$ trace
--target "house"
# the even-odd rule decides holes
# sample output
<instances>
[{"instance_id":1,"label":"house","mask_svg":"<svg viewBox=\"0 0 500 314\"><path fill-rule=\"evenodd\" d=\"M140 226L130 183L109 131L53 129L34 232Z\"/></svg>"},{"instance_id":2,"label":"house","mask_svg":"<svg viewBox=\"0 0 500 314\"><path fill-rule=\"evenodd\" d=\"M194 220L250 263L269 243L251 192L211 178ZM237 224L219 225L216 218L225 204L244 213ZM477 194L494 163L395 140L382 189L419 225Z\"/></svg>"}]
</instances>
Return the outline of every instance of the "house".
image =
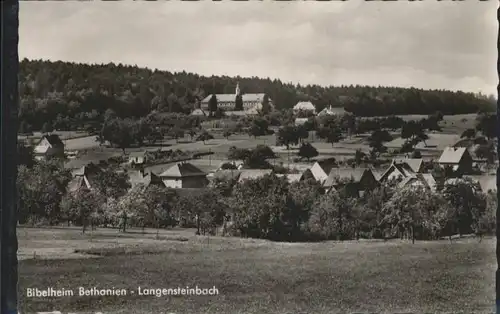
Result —
<instances>
[{"instance_id":1,"label":"house","mask_svg":"<svg viewBox=\"0 0 500 314\"><path fill-rule=\"evenodd\" d=\"M297 182L302 181L302 173L296 173L298 174L292 173L294 174L291 173L287 174L279 174L275 175L278 177L282 177L286 178L289 183L293 183Z\"/></svg>"},{"instance_id":2,"label":"house","mask_svg":"<svg viewBox=\"0 0 500 314\"><path fill-rule=\"evenodd\" d=\"M328 158L330 159L326 159L315 162L311 168L309 169L311 173L316 180L322 184L326 179L330 173L332 169L333 168L337 166L336 160L333 158Z\"/></svg>"},{"instance_id":3,"label":"house","mask_svg":"<svg viewBox=\"0 0 500 314\"><path fill-rule=\"evenodd\" d=\"M64 144L61 140L59 136L55 134L49 135L44 135L40 140L36 146L34 147L34 151L35 159L40 160L53 157L64 157Z\"/></svg>"},{"instance_id":4,"label":"house","mask_svg":"<svg viewBox=\"0 0 500 314\"><path fill-rule=\"evenodd\" d=\"M204 117L208 115L202 110L203 109L198 108L192 111L190 115L193 116L202 116Z\"/></svg>"},{"instance_id":5,"label":"house","mask_svg":"<svg viewBox=\"0 0 500 314\"><path fill-rule=\"evenodd\" d=\"M395 179L399 179L401 180L411 176L417 173L421 173L423 170L423 160L419 159L405 158L407 159L393 160L388 168L379 178L379 182L387 182Z\"/></svg>"},{"instance_id":6,"label":"house","mask_svg":"<svg viewBox=\"0 0 500 314\"><path fill-rule=\"evenodd\" d=\"M246 170L241 170L241 172L239 176L238 182L241 183L247 180L253 180L261 178L272 173L272 169L244 169Z\"/></svg>"},{"instance_id":7,"label":"house","mask_svg":"<svg viewBox=\"0 0 500 314\"><path fill-rule=\"evenodd\" d=\"M314 114L316 114L316 109L314 105L309 101L300 101L302 102L298 102L293 108L293 112L296 113L301 112L299 111L306 112L310 112Z\"/></svg>"},{"instance_id":8,"label":"house","mask_svg":"<svg viewBox=\"0 0 500 314\"><path fill-rule=\"evenodd\" d=\"M449 167L455 172L467 173L472 170L473 159L466 147L446 147L440 157L438 161L439 165L444 168Z\"/></svg>"},{"instance_id":9,"label":"house","mask_svg":"<svg viewBox=\"0 0 500 314\"><path fill-rule=\"evenodd\" d=\"M222 109L226 112L234 111L236 106L236 96L241 95L243 104L243 111L247 114L255 114L262 109L262 105L265 97L265 93L247 94L241 94L241 93L238 83L234 94L213 94L209 95L201 101L201 109L206 112L209 108L209 102L213 95L215 95L217 99L217 106ZM274 106L271 99L268 96L268 103L272 110Z\"/></svg>"},{"instance_id":10,"label":"house","mask_svg":"<svg viewBox=\"0 0 500 314\"><path fill-rule=\"evenodd\" d=\"M68 183L68 192L75 192L81 190L91 190L94 184L96 176L98 176L102 171L100 167L92 163L89 164L78 169L72 170L72 175L73 179Z\"/></svg>"},{"instance_id":11,"label":"house","mask_svg":"<svg viewBox=\"0 0 500 314\"><path fill-rule=\"evenodd\" d=\"M159 175L166 187L173 188L202 188L208 186L208 181L206 175L207 174L195 166L189 163L185 162L180 162L171 167Z\"/></svg>"},{"instance_id":12,"label":"house","mask_svg":"<svg viewBox=\"0 0 500 314\"><path fill-rule=\"evenodd\" d=\"M153 185L161 187L166 187L162 179L151 171L146 172L142 168L141 170L131 171L127 171L129 178L129 182L131 186L131 190L135 188L140 187L146 188Z\"/></svg>"},{"instance_id":13,"label":"house","mask_svg":"<svg viewBox=\"0 0 500 314\"><path fill-rule=\"evenodd\" d=\"M145 163L146 161L146 152L142 151L143 152L132 152L129 154L129 158L128 161L130 164L141 165Z\"/></svg>"},{"instance_id":14,"label":"house","mask_svg":"<svg viewBox=\"0 0 500 314\"><path fill-rule=\"evenodd\" d=\"M330 104L330 106L325 108L318 113L318 116L324 116L335 115L342 116L346 114L346 110L342 107L332 107Z\"/></svg>"},{"instance_id":15,"label":"house","mask_svg":"<svg viewBox=\"0 0 500 314\"><path fill-rule=\"evenodd\" d=\"M355 192L358 196L363 192L375 188L378 184L378 183L371 169L367 168L332 168L326 180L324 181L323 186L327 191L334 190L344 186L348 185L351 191Z\"/></svg>"}]
</instances>

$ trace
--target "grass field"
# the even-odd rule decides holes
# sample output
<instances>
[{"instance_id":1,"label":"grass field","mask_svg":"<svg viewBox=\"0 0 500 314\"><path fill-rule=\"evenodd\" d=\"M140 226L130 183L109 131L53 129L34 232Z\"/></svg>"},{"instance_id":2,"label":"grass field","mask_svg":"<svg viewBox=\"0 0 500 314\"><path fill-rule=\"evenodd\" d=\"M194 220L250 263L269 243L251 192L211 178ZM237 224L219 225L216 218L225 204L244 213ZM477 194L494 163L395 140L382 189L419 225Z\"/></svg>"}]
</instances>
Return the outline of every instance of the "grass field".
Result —
<instances>
[{"instance_id":1,"label":"grass field","mask_svg":"<svg viewBox=\"0 0 500 314\"><path fill-rule=\"evenodd\" d=\"M102 311L106 313L318 313L330 314L359 312L398 313L437 313L492 313L494 301L494 271L495 265L494 240L461 239L450 243L446 241L409 243L398 241L329 242L312 244L273 243L261 240L194 236L193 230L161 231L159 240L154 239L154 234L143 235L139 233L120 234L115 230L99 230L94 232L91 242L88 235L82 236L78 229L33 229L19 228L20 249L20 312L56 310L63 311ZM219 296L194 296L162 297L131 295L115 297L92 297L26 298L25 290L29 287L43 289L48 287L70 289L79 287L118 288L136 290L138 286L156 288L195 286L204 287L217 287ZM82 253L74 254L77 249L93 253L92 258ZM36 253L37 259L30 259Z\"/></svg>"}]
</instances>

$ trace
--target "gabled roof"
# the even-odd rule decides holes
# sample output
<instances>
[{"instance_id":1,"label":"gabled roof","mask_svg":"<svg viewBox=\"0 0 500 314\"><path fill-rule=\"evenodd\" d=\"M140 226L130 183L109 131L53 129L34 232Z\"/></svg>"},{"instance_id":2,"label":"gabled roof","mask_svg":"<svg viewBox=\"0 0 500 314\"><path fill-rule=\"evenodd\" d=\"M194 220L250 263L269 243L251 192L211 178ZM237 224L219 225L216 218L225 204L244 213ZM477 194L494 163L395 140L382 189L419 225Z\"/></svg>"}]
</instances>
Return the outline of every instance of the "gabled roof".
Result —
<instances>
[{"instance_id":1,"label":"gabled roof","mask_svg":"<svg viewBox=\"0 0 500 314\"><path fill-rule=\"evenodd\" d=\"M395 170L399 171L404 178L412 176L416 173L420 172L423 163L422 159L413 159L408 158L404 159L394 159L388 168L380 175L379 180L385 180L390 173Z\"/></svg>"},{"instance_id":2,"label":"gabled roof","mask_svg":"<svg viewBox=\"0 0 500 314\"><path fill-rule=\"evenodd\" d=\"M352 179L356 182L359 182L365 173L367 171L371 170L367 168L333 168L330 172L328 176L323 185L325 187L330 187L337 184L338 180Z\"/></svg>"},{"instance_id":3,"label":"gabled roof","mask_svg":"<svg viewBox=\"0 0 500 314\"><path fill-rule=\"evenodd\" d=\"M330 159L328 159L320 160L316 162L323 170L326 174L329 174L332 169L333 168L337 166L337 161L332 158Z\"/></svg>"},{"instance_id":4,"label":"gabled roof","mask_svg":"<svg viewBox=\"0 0 500 314\"><path fill-rule=\"evenodd\" d=\"M241 182L245 180L251 180L260 178L272 173L272 169L246 169L241 171L238 182Z\"/></svg>"},{"instance_id":5,"label":"gabled roof","mask_svg":"<svg viewBox=\"0 0 500 314\"><path fill-rule=\"evenodd\" d=\"M90 185L86 179L82 176L78 176L74 178L68 183L68 185L67 190L70 192L75 192L81 189L90 189Z\"/></svg>"},{"instance_id":6,"label":"gabled roof","mask_svg":"<svg viewBox=\"0 0 500 314\"><path fill-rule=\"evenodd\" d=\"M243 102L262 102L264 98L265 93L257 93L255 94L243 94L242 97ZM235 102L236 96L235 94L215 94L218 102ZM212 94L205 97L202 101L202 103L208 103L212 96ZM271 101L270 97L269 99L268 97L269 101Z\"/></svg>"},{"instance_id":7,"label":"gabled roof","mask_svg":"<svg viewBox=\"0 0 500 314\"><path fill-rule=\"evenodd\" d=\"M93 175L102 171L98 166L92 163L88 163L90 164L81 167L77 169L72 171L73 176L82 176Z\"/></svg>"},{"instance_id":8,"label":"gabled roof","mask_svg":"<svg viewBox=\"0 0 500 314\"><path fill-rule=\"evenodd\" d=\"M285 177L289 183L292 183L300 181L302 177L302 173L295 174L295 173L293 174L276 174L277 177Z\"/></svg>"},{"instance_id":9,"label":"gabled roof","mask_svg":"<svg viewBox=\"0 0 500 314\"><path fill-rule=\"evenodd\" d=\"M64 145L64 144L60 138L57 134L52 134L48 135L44 135L40 140L40 143L43 139L47 139L48 143L53 146Z\"/></svg>"},{"instance_id":10,"label":"gabled roof","mask_svg":"<svg viewBox=\"0 0 500 314\"><path fill-rule=\"evenodd\" d=\"M443 152L438 162L439 163L454 164L458 164L463 157L467 152L467 148L463 147L446 147L443 151Z\"/></svg>"},{"instance_id":11,"label":"gabled roof","mask_svg":"<svg viewBox=\"0 0 500 314\"><path fill-rule=\"evenodd\" d=\"M406 158L402 159L397 159L393 160L393 163L402 164L406 164L412 171L416 173L420 172L423 164L423 159L419 158Z\"/></svg>"},{"instance_id":12,"label":"gabled roof","mask_svg":"<svg viewBox=\"0 0 500 314\"><path fill-rule=\"evenodd\" d=\"M293 110L306 110L315 111L316 109L314 105L309 101L300 101L302 102L298 102L293 108Z\"/></svg>"},{"instance_id":13,"label":"gabled roof","mask_svg":"<svg viewBox=\"0 0 500 314\"><path fill-rule=\"evenodd\" d=\"M436 187L437 183L436 183L435 179L432 174L428 173L425 173L421 174L417 174L417 176L422 178L426 183L429 188L433 191L437 188Z\"/></svg>"},{"instance_id":14,"label":"gabled roof","mask_svg":"<svg viewBox=\"0 0 500 314\"><path fill-rule=\"evenodd\" d=\"M182 177L199 176L206 176L206 173L201 170L195 166L189 163L178 163L168 169L161 174L160 173L160 177L174 177L178 178Z\"/></svg>"}]
</instances>

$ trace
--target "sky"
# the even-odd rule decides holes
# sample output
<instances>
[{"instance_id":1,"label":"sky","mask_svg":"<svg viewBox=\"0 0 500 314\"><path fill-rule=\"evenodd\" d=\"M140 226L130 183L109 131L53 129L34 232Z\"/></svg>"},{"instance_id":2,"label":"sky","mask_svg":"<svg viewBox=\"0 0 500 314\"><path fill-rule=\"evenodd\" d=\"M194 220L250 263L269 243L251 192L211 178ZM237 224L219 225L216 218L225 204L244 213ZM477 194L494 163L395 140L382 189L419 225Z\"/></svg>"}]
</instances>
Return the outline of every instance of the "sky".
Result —
<instances>
[{"instance_id":1,"label":"sky","mask_svg":"<svg viewBox=\"0 0 500 314\"><path fill-rule=\"evenodd\" d=\"M289 2L254 1L244 2L212 1L190 2L170 1L166 2L120 1L116 2L84 1L22 1L20 5L20 31L19 52L20 58L57 60L90 63L106 63L110 62L137 65L161 70L194 72L202 75L255 76L303 84L393 86L456 90L496 95L497 74L496 69L498 23L496 17L497 1L485 1L469 0L461 2L443 1L399 2L367 2L353 0L346 2L319 2L311 1Z\"/></svg>"}]
</instances>

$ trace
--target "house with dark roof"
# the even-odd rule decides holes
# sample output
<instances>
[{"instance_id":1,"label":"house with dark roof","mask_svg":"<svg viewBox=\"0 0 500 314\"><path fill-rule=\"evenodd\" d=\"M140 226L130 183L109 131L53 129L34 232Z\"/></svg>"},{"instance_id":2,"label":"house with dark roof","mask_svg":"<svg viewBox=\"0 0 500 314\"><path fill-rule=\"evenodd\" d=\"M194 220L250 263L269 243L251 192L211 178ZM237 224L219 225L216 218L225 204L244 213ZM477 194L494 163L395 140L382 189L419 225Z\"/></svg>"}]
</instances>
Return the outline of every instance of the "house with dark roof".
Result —
<instances>
[{"instance_id":1,"label":"house with dark roof","mask_svg":"<svg viewBox=\"0 0 500 314\"><path fill-rule=\"evenodd\" d=\"M54 134L44 135L37 144L34 148L35 159L39 160L54 157L64 157L64 144L58 135Z\"/></svg>"},{"instance_id":2,"label":"house with dark roof","mask_svg":"<svg viewBox=\"0 0 500 314\"><path fill-rule=\"evenodd\" d=\"M371 169L369 168L332 168L326 180L324 181L323 186L327 192L333 190L338 190L339 188L346 187L357 196L361 195L365 191L371 190L376 187L378 183Z\"/></svg>"},{"instance_id":3,"label":"house with dark roof","mask_svg":"<svg viewBox=\"0 0 500 314\"><path fill-rule=\"evenodd\" d=\"M320 160L314 163L312 167L310 168L309 169L311 173L316 180L322 184L326 179L330 173L332 169L332 168L337 167L337 163L335 159L334 158L330 158L328 159Z\"/></svg>"},{"instance_id":4,"label":"house with dark roof","mask_svg":"<svg viewBox=\"0 0 500 314\"><path fill-rule=\"evenodd\" d=\"M414 175L423 171L423 159L418 159L407 158L405 159L394 159L390 165L382 174L379 178L379 182L388 182L392 180L402 180L409 177Z\"/></svg>"},{"instance_id":5,"label":"house with dark roof","mask_svg":"<svg viewBox=\"0 0 500 314\"><path fill-rule=\"evenodd\" d=\"M166 187L173 188L202 188L207 186L208 184L207 174L195 166L190 163L186 162L180 162L171 167L159 175L163 182Z\"/></svg>"},{"instance_id":6,"label":"house with dark roof","mask_svg":"<svg viewBox=\"0 0 500 314\"><path fill-rule=\"evenodd\" d=\"M438 164L443 168L451 168L453 172L459 172L463 174L469 173L472 169L473 163L473 159L469 152L467 148L463 147L446 147L438 160Z\"/></svg>"}]
</instances>

